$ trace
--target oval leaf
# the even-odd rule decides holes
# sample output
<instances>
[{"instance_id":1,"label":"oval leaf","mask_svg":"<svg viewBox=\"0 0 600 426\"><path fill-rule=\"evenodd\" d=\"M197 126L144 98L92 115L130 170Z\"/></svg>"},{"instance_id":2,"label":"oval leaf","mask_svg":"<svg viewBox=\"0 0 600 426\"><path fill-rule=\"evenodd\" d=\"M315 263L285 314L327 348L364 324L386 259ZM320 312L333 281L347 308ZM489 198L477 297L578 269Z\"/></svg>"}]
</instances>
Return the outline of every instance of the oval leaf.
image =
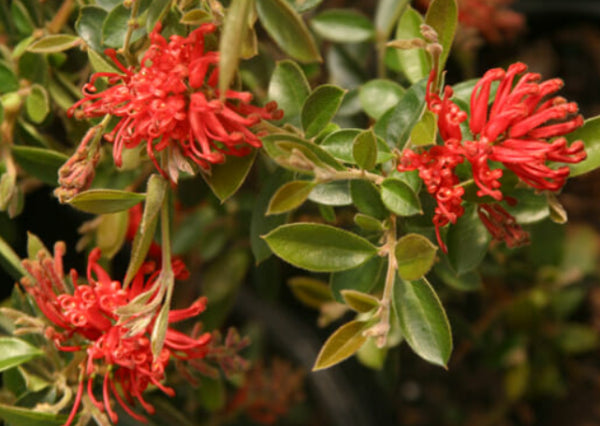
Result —
<instances>
[{"instance_id":1,"label":"oval leaf","mask_svg":"<svg viewBox=\"0 0 600 426\"><path fill-rule=\"evenodd\" d=\"M411 83L415 83L427 76L430 70L430 65L428 55L424 49L418 48L412 49L393 49L396 57L398 70L404 74ZM420 28L423 23L420 13L409 6L402 16L398 23L395 35L396 39L405 39L422 38Z\"/></svg>"},{"instance_id":2,"label":"oval leaf","mask_svg":"<svg viewBox=\"0 0 600 426\"><path fill-rule=\"evenodd\" d=\"M125 39L130 19L130 9L126 8L123 4L119 4L110 11L107 16L102 25L102 36L103 44L109 47L116 48L122 47ZM133 31L130 42L131 44L141 38L146 32L145 27L143 26Z\"/></svg>"},{"instance_id":3,"label":"oval leaf","mask_svg":"<svg viewBox=\"0 0 600 426\"><path fill-rule=\"evenodd\" d=\"M364 170L370 170L375 166L377 158L377 139L372 129L364 131L357 135L353 142L352 151L353 157L359 167Z\"/></svg>"},{"instance_id":4,"label":"oval leaf","mask_svg":"<svg viewBox=\"0 0 600 426\"><path fill-rule=\"evenodd\" d=\"M408 234L398 240L395 249L395 255L398 266L397 271L401 278L411 281L419 279L423 277L430 270L434 263L437 248L424 236L417 234Z\"/></svg>"},{"instance_id":5,"label":"oval leaf","mask_svg":"<svg viewBox=\"0 0 600 426\"><path fill-rule=\"evenodd\" d=\"M348 290L352 290L364 293L369 293L376 285L383 271L384 259L379 256L377 256L357 267L344 271L331 274L330 281L330 286L335 300L343 304L344 300L341 291Z\"/></svg>"},{"instance_id":6,"label":"oval leaf","mask_svg":"<svg viewBox=\"0 0 600 426\"><path fill-rule=\"evenodd\" d=\"M15 159L25 171L45 183L54 186L58 185L58 169L69 159L65 155L52 150L41 148L25 146L12 146L11 150Z\"/></svg>"},{"instance_id":7,"label":"oval leaf","mask_svg":"<svg viewBox=\"0 0 600 426\"><path fill-rule=\"evenodd\" d=\"M42 350L20 339L13 337L0 337L0 372L17 366L44 354Z\"/></svg>"},{"instance_id":8,"label":"oval leaf","mask_svg":"<svg viewBox=\"0 0 600 426\"><path fill-rule=\"evenodd\" d=\"M336 86L327 84L317 87L303 105L301 113L301 120L304 131L307 138L311 138L315 136L327 126L336 113L340 105L346 91Z\"/></svg>"},{"instance_id":9,"label":"oval leaf","mask_svg":"<svg viewBox=\"0 0 600 426\"><path fill-rule=\"evenodd\" d=\"M365 16L355 11L343 9L329 9L317 15L311 20L311 24L316 33L328 40L341 43L352 43L368 41L374 37L375 31L374 27L370 20Z\"/></svg>"},{"instance_id":10,"label":"oval leaf","mask_svg":"<svg viewBox=\"0 0 600 426\"><path fill-rule=\"evenodd\" d=\"M450 327L446 314L434 290L425 278L418 281L405 281L401 279L397 279L394 286L394 294L393 301L402 333L410 347L422 358L431 363L445 367L452 351L452 339Z\"/></svg>"},{"instance_id":11,"label":"oval leaf","mask_svg":"<svg viewBox=\"0 0 600 426\"><path fill-rule=\"evenodd\" d=\"M346 270L360 265L377 254L377 248L365 239L347 231L327 225L307 223L297 223L280 226L263 237L274 253L287 262L297 267L317 272L329 272Z\"/></svg>"},{"instance_id":12,"label":"oval leaf","mask_svg":"<svg viewBox=\"0 0 600 426\"><path fill-rule=\"evenodd\" d=\"M294 209L298 207L307 199L315 184L309 181L293 181L285 184L275 193L271 199L266 213L267 215L283 213Z\"/></svg>"},{"instance_id":13,"label":"oval leaf","mask_svg":"<svg viewBox=\"0 0 600 426\"><path fill-rule=\"evenodd\" d=\"M400 216L410 216L418 214L422 214L422 208L418 197L412 188L406 183L398 179L392 178L388 178L381 184L381 199L384 205L392 212Z\"/></svg>"},{"instance_id":14,"label":"oval leaf","mask_svg":"<svg viewBox=\"0 0 600 426\"><path fill-rule=\"evenodd\" d=\"M25 425L30 426L55 426L64 425L68 419L68 415L55 414L32 409L2 404L0 404L0 418L4 420L5 422L15 426ZM76 422L79 417L78 415L74 421Z\"/></svg>"},{"instance_id":15,"label":"oval leaf","mask_svg":"<svg viewBox=\"0 0 600 426\"><path fill-rule=\"evenodd\" d=\"M600 116L596 116L585 121L583 126L566 136L567 140L571 142L578 140L583 141L587 155L587 158L583 161L579 163L569 165L571 171L570 175L574 177L590 172L600 167Z\"/></svg>"},{"instance_id":16,"label":"oval leaf","mask_svg":"<svg viewBox=\"0 0 600 426\"><path fill-rule=\"evenodd\" d=\"M350 186L349 181L341 180L343 181L335 181L319 184L314 187L308 197L311 201L328 206L344 206L352 204L352 200L350 192Z\"/></svg>"},{"instance_id":17,"label":"oval leaf","mask_svg":"<svg viewBox=\"0 0 600 426\"><path fill-rule=\"evenodd\" d=\"M0 237L0 263L5 271L10 274L12 278L18 281L23 276L28 274L24 267L22 266L20 257L16 254L14 250Z\"/></svg>"},{"instance_id":18,"label":"oval leaf","mask_svg":"<svg viewBox=\"0 0 600 426\"><path fill-rule=\"evenodd\" d=\"M355 320L347 323L336 330L327 340L320 351L312 371L316 371L328 368L348 358L358 351L367 339L363 334L364 331L367 327L367 323Z\"/></svg>"},{"instance_id":19,"label":"oval leaf","mask_svg":"<svg viewBox=\"0 0 600 426\"><path fill-rule=\"evenodd\" d=\"M265 29L282 50L294 58L302 62L313 62L322 60L314 40L300 17L288 3L284 0L256 0L256 9L260 20Z\"/></svg>"},{"instance_id":20,"label":"oval leaf","mask_svg":"<svg viewBox=\"0 0 600 426\"><path fill-rule=\"evenodd\" d=\"M370 312L374 309L378 308L380 304L378 299L371 295L354 290L348 290L342 290L341 294L346 304L352 309L357 312L362 313Z\"/></svg>"},{"instance_id":21,"label":"oval leaf","mask_svg":"<svg viewBox=\"0 0 600 426\"><path fill-rule=\"evenodd\" d=\"M25 104L27 113L32 122L39 124L43 122L50 112L50 103L48 94L45 88L37 84L36 84L31 87L31 91L27 97Z\"/></svg>"},{"instance_id":22,"label":"oval leaf","mask_svg":"<svg viewBox=\"0 0 600 426\"><path fill-rule=\"evenodd\" d=\"M365 180L353 180L351 183L351 194L353 202L359 212L376 218L382 220L386 219L389 215L384 204L383 204L379 190L373 183Z\"/></svg>"},{"instance_id":23,"label":"oval leaf","mask_svg":"<svg viewBox=\"0 0 600 426\"><path fill-rule=\"evenodd\" d=\"M102 25L108 14L104 9L96 6L83 6L79 12L79 16L75 24L75 29L84 42L95 51L100 52L102 51Z\"/></svg>"},{"instance_id":24,"label":"oval leaf","mask_svg":"<svg viewBox=\"0 0 600 426\"><path fill-rule=\"evenodd\" d=\"M439 66L438 75L443 71L452 45L458 22L458 8L456 0L433 0L428 8L425 19L425 23L433 28L438 33L438 42L442 45L443 49L440 59Z\"/></svg>"},{"instance_id":25,"label":"oval leaf","mask_svg":"<svg viewBox=\"0 0 600 426\"><path fill-rule=\"evenodd\" d=\"M377 120L387 111L393 107L398 103L405 93L405 89L393 81L382 79L375 79L368 82L361 87L359 93L359 99L362 107L368 115Z\"/></svg>"},{"instance_id":26,"label":"oval leaf","mask_svg":"<svg viewBox=\"0 0 600 426\"><path fill-rule=\"evenodd\" d=\"M272 74L268 89L268 95L269 99L276 101L279 109L284 110L284 120L296 126L300 126L300 114L304 103L310 93L310 86L302 70L295 62L288 60L277 62L275 69Z\"/></svg>"},{"instance_id":27,"label":"oval leaf","mask_svg":"<svg viewBox=\"0 0 600 426\"><path fill-rule=\"evenodd\" d=\"M71 205L82 211L94 214L99 214L114 213L131 208L145 199L145 195L143 194L119 190L105 189L92 189L78 194L69 201Z\"/></svg>"},{"instance_id":28,"label":"oval leaf","mask_svg":"<svg viewBox=\"0 0 600 426\"><path fill-rule=\"evenodd\" d=\"M4 61L0 60L0 94L6 94L10 92L17 91L19 88L19 82L17 77L9 65L9 64Z\"/></svg>"},{"instance_id":29,"label":"oval leaf","mask_svg":"<svg viewBox=\"0 0 600 426\"><path fill-rule=\"evenodd\" d=\"M63 51L75 47L81 43L81 39L76 36L64 34L59 34L55 35L48 35L30 44L26 51L37 53L54 53Z\"/></svg>"},{"instance_id":30,"label":"oval leaf","mask_svg":"<svg viewBox=\"0 0 600 426\"><path fill-rule=\"evenodd\" d=\"M323 304L333 302L334 300L330 288L325 282L308 277L292 277L287 282L292 292L299 301L312 308L319 309Z\"/></svg>"},{"instance_id":31,"label":"oval leaf","mask_svg":"<svg viewBox=\"0 0 600 426\"><path fill-rule=\"evenodd\" d=\"M467 206L463 215L458 219L456 224L451 225L447 235L448 257L451 265L458 275L461 275L476 268L484 258L491 236L479 218L475 206Z\"/></svg>"},{"instance_id":32,"label":"oval leaf","mask_svg":"<svg viewBox=\"0 0 600 426\"><path fill-rule=\"evenodd\" d=\"M253 150L251 154L242 157L232 156L228 156L225 163L212 165L210 175L201 174L215 195L223 202L233 195L237 191L244 181L254 162L257 151Z\"/></svg>"}]
</instances>

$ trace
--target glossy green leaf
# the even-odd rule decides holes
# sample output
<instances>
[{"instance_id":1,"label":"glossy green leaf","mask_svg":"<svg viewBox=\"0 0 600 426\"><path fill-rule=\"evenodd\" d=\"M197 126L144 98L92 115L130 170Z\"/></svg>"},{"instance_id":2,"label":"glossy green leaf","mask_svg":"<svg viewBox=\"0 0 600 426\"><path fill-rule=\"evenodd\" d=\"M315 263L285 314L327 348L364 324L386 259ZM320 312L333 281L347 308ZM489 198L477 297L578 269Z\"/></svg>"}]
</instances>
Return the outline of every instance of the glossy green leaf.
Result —
<instances>
[{"instance_id":1,"label":"glossy green leaf","mask_svg":"<svg viewBox=\"0 0 600 426\"><path fill-rule=\"evenodd\" d=\"M372 129L370 129L362 132L357 135L353 142L352 151L353 157L357 165L364 170L370 170L375 167L378 153L377 144L377 139Z\"/></svg>"},{"instance_id":2,"label":"glossy green leaf","mask_svg":"<svg viewBox=\"0 0 600 426\"><path fill-rule=\"evenodd\" d=\"M313 308L318 309L325 303L329 303L334 301L330 288L325 282L308 277L298 276L288 279L287 283L295 297L305 305Z\"/></svg>"},{"instance_id":3,"label":"glossy green leaf","mask_svg":"<svg viewBox=\"0 0 600 426\"><path fill-rule=\"evenodd\" d=\"M183 14L181 18L180 22L187 25L198 25L207 22L211 22L212 18L210 14L204 10L200 9L193 9Z\"/></svg>"},{"instance_id":4,"label":"glossy green leaf","mask_svg":"<svg viewBox=\"0 0 600 426\"><path fill-rule=\"evenodd\" d=\"M22 266L20 257L16 254L14 250L7 244L5 240L0 237L0 263L5 271L10 274L13 279L18 280L23 276L27 275L27 272L23 266Z\"/></svg>"},{"instance_id":5,"label":"glossy green leaf","mask_svg":"<svg viewBox=\"0 0 600 426\"><path fill-rule=\"evenodd\" d=\"M312 169L313 165L325 165L331 167L336 170L345 170L345 167L341 164L330 154L319 146L311 142L306 141L296 136L289 134L272 134L262 138L264 149L270 157L284 167L296 171L307 173L312 173ZM310 164L310 171L296 164L291 164L288 160L295 150L299 151Z\"/></svg>"},{"instance_id":6,"label":"glossy green leaf","mask_svg":"<svg viewBox=\"0 0 600 426\"><path fill-rule=\"evenodd\" d=\"M123 286L127 286L132 281L141 266L145 261L150 247L153 241L158 221L158 214L150 221L146 221L145 232L141 233L139 228L137 231L132 244L131 256L123 282ZM146 211L143 212L147 216L151 216L150 214L146 214Z\"/></svg>"},{"instance_id":7,"label":"glossy green leaf","mask_svg":"<svg viewBox=\"0 0 600 426\"><path fill-rule=\"evenodd\" d=\"M353 180L351 183L351 194L353 202L358 211L362 213L376 218L382 220L386 219L389 215L385 206L382 201L380 192L374 184L365 180Z\"/></svg>"},{"instance_id":8,"label":"glossy green leaf","mask_svg":"<svg viewBox=\"0 0 600 426\"><path fill-rule=\"evenodd\" d=\"M147 231L148 224L155 222L164 203L165 198L167 195L169 184L166 179L160 175L155 173L150 176L147 184L145 204L141 222L139 232L143 234Z\"/></svg>"},{"instance_id":9,"label":"glossy green leaf","mask_svg":"<svg viewBox=\"0 0 600 426\"><path fill-rule=\"evenodd\" d=\"M219 90L224 95L229 87L237 71L239 60L241 55L244 37L248 28L249 17L253 10L254 0L232 0L226 15L221 37L219 48Z\"/></svg>"},{"instance_id":10,"label":"glossy green leaf","mask_svg":"<svg viewBox=\"0 0 600 426\"><path fill-rule=\"evenodd\" d=\"M312 181L293 181L287 183L280 187L270 200L266 214L268 215L284 213L299 207L308 197L308 196L315 185Z\"/></svg>"},{"instance_id":11,"label":"glossy green leaf","mask_svg":"<svg viewBox=\"0 0 600 426\"><path fill-rule=\"evenodd\" d=\"M435 260L437 248L425 237L419 234L412 233L404 236L398 240L395 249L395 255L398 267L397 271L401 278L411 281L417 280L425 276L429 271L433 265Z\"/></svg>"},{"instance_id":12,"label":"glossy green leaf","mask_svg":"<svg viewBox=\"0 0 600 426\"><path fill-rule=\"evenodd\" d=\"M113 48L119 48L123 46L130 19L130 9L126 8L123 4L120 4L113 8L108 14L102 25L102 40L104 45ZM141 38L146 32L145 27L143 26L133 31L131 36L130 43L133 43Z\"/></svg>"},{"instance_id":13,"label":"glossy green leaf","mask_svg":"<svg viewBox=\"0 0 600 426\"><path fill-rule=\"evenodd\" d=\"M19 82L17 77L7 62L0 60L0 94L4 94L15 91L19 89Z\"/></svg>"},{"instance_id":14,"label":"glossy green leaf","mask_svg":"<svg viewBox=\"0 0 600 426\"><path fill-rule=\"evenodd\" d=\"M123 0L95 0L95 2L96 6L100 7L108 12L115 8L123 3Z\"/></svg>"},{"instance_id":15,"label":"glossy green leaf","mask_svg":"<svg viewBox=\"0 0 600 426\"><path fill-rule=\"evenodd\" d=\"M38 252L45 252L48 257L52 257L50 253L41 240L34 234L30 232L27 232L27 252L29 260L36 260Z\"/></svg>"},{"instance_id":16,"label":"glossy green leaf","mask_svg":"<svg viewBox=\"0 0 600 426\"><path fill-rule=\"evenodd\" d=\"M28 35L32 34L35 28L34 22L27 9L21 0L12 0L10 7L11 15L13 23L17 30L21 35Z\"/></svg>"},{"instance_id":17,"label":"glossy green leaf","mask_svg":"<svg viewBox=\"0 0 600 426\"><path fill-rule=\"evenodd\" d=\"M461 275L476 268L484 258L491 238L489 233L483 224L480 220L475 207L471 205L465 208L465 213L458 219L456 224L450 226L447 236L448 257L451 265L458 275Z\"/></svg>"},{"instance_id":18,"label":"glossy green leaf","mask_svg":"<svg viewBox=\"0 0 600 426\"><path fill-rule=\"evenodd\" d=\"M308 199L319 204L331 206L346 206L352 204L352 200L350 192L350 185L349 181L335 181L319 184L314 187L310 193Z\"/></svg>"},{"instance_id":19,"label":"glossy green leaf","mask_svg":"<svg viewBox=\"0 0 600 426\"><path fill-rule=\"evenodd\" d=\"M477 270L464 273L462 275L458 275L450 266L447 257L442 256L440 260L434 267L434 272L443 282L454 290L463 291L476 291L482 289L482 280L480 275Z\"/></svg>"},{"instance_id":20,"label":"glossy green leaf","mask_svg":"<svg viewBox=\"0 0 600 426\"><path fill-rule=\"evenodd\" d=\"M371 369L379 371L383 369L385 364L386 358L388 351L387 347L382 348L378 348L375 338L368 338L364 345L357 351L356 356L357 360L363 365ZM388 341L390 340L388 337Z\"/></svg>"},{"instance_id":21,"label":"glossy green leaf","mask_svg":"<svg viewBox=\"0 0 600 426\"><path fill-rule=\"evenodd\" d=\"M347 290L352 290L364 293L368 293L373 290L382 274L384 264L384 260L381 256L376 256L359 266L348 270L334 273L330 275L330 284L331 290L336 301L344 304L344 299L342 295L342 291Z\"/></svg>"},{"instance_id":22,"label":"glossy green leaf","mask_svg":"<svg viewBox=\"0 0 600 426\"><path fill-rule=\"evenodd\" d=\"M269 247L261 236L271 231L286 222L286 214L266 216L266 211L268 204L275 193L281 186L292 179L292 173L284 169L280 168L264 182L262 187L255 201L250 222L250 243L253 255L257 264L268 258L272 253Z\"/></svg>"},{"instance_id":23,"label":"glossy green leaf","mask_svg":"<svg viewBox=\"0 0 600 426\"><path fill-rule=\"evenodd\" d=\"M341 129L331 133L321 142L320 146L337 159L350 164L356 164L355 160L353 156L353 143L356 137L361 133L361 129ZM377 154L376 163L378 164L388 161L393 158L393 155L385 142L381 138L377 138Z\"/></svg>"},{"instance_id":24,"label":"glossy green leaf","mask_svg":"<svg viewBox=\"0 0 600 426\"><path fill-rule=\"evenodd\" d=\"M55 186L58 184L58 170L69 158L61 153L52 150L41 148L25 146L18 146L14 145L11 149L14 158L24 170L33 176L50 185Z\"/></svg>"},{"instance_id":25,"label":"glossy green leaf","mask_svg":"<svg viewBox=\"0 0 600 426\"><path fill-rule=\"evenodd\" d=\"M45 88L37 84L31 86L31 90L26 99L25 104L27 113L31 121L37 124L41 124L43 122L50 112L50 102L48 94Z\"/></svg>"},{"instance_id":26,"label":"glossy green leaf","mask_svg":"<svg viewBox=\"0 0 600 426\"><path fill-rule=\"evenodd\" d=\"M364 313L372 311L380 306L379 300L375 297L371 295L354 290L346 289L341 290L341 294L345 302L349 307L355 311L360 313Z\"/></svg>"},{"instance_id":27,"label":"glossy green leaf","mask_svg":"<svg viewBox=\"0 0 600 426\"><path fill-rule=\"evenodd\" d=\"M360 265L377 254L377 248L365 239L347 231L327 225L307 223L296 223L280 226L263 237L274 253L287 262L297 267L317 272L330 272L346 270Z\"/></svg>"},{"instance_id":28,"label":"glossy green leaf","mask_svg":"<svg viewBox=\"0 0 600 426\"><path fill-rule=\"evenodd\" d=\"M442 45L443 49L439 64L439 69L438 74L444 70L446 61L450 52L458 22L458 6L456 0L433 0L428 9L425 19L425 23L433 28L438 33L438 42Z\"/></svg>"},{"instance_id":29,"label":"glossy green leaf","mask_svg":"<svg viewBox=\"0 0 600 426\"><path fill-rule=\"evenodd\" d=\"M147 11L146 26L146 30L149 34L154 29L157 23L162 21L166 16L172 3L172 0L152 0L149 7Z\"/></svg>"},{"instance_id":30,"label":"glossy green leaf","mask_svg":"<svg viewBox=\"0 0 600 426\"><path fill-rule=\"evenodd\" d=\"M242 157L232 156L228 156L225 163L212 165L210 175L201 174L213 192L219 199L222 203L235 194L239 188L243 183L253 164L256 156L256 149L250 154Z\"/></svg>"},{"instance_id":31,"label":"glossy green leaf","mask_svg":"<svg viewBox=\"0 0 600 426\"><path fill-rule=\"evenodd\" d=\"M15 367L33 359L44 354L42 350L22 340L15 337L0 337L0 372Z\"/></svg>"},{"instance_id":32,"label":"glossy green leaf","mask_svg":"<svg viewBox=\"0 0 600 426\"><path fill-rule=\"evenodd\" d=\"M284 0L256 0L256 8L260 21L267 32L279 46L283 50L289 55L302 62L314 62L322 60L315 42L301 18L289 4Z\"/></svg>"},{"instance_id":33,"label":"glossy green leaf","mask_svg":"<svg viewBox=\"0 0 600 426\"><path fill-rule=\"evenodd\" d=\"M75 47L81 43L81 39L77 36L65 34L57 34L55 35L48 35L32 43L27 49L29 52L36 53L54 53L63 51Z\"/></svg>"},{"instance_id":34,"label":"glossy green leaf","mask_svg":"<svg viewBox=\"0 0 600 426\"><path fill-rule=\"evenodd\" d=\"M382 138L392 147L402 149L407 141L413 128L420 118L425 107L425 91L426 81L423 80L412 85L395 107L384 114L374 127L375 133Z\"/></svg>"},{"instance_id":35,"label":"glossy green leaf","mask_svg":"<svg viewBox=\"0 0 600 426\"><path fill-rule=\"evenodd\" d=\"M310 87L302 69L294 62L288 60L277 62L275 69L272 74L268 89L268 98L276 101L279 108L284 111L284 120L296 126L300 126L300 114L304 103L310 93Z\"/></svg>"},{"instance_id":36,"label":"glossy green leaf","mask_svg":"<svg viewBox=\"0 0 600 426\"><path fill-rule=\"evenodd\" d=\"M381 40L387 41L392 31L397 20L401 17L410 1L408 0L379 0L377 6L375 14L375 26Z\"/></svg>"},{"instance_id":37,"label":"glossy green leaf","mask_svg":"<svg viewBox=\"0 0 600 426\"><path fill-rule=\"evenodd\" d=\"M371 216L360 213L357 213L353 219L355 224L365 230L368 231L382 232L385 229L381 221Z\"/></svg>"},{"instance_id":38,"label":"glossy green leaf","mask_svg":"<svg viewBox=\"0 0 600 426\"><path fill-rule=\"evenodd\" d=\"M345 90L333 85L326 84L316 88L306 100L302 108L301 115L301 120L304 131L307 138L311 138L315 136L322 130L323 130L335 115L346 92Z\"/></svg>"},{"instance_id":39,"label":"glossy green leaf","mask_svg":"<svg viewBox=\"0 0 600 426\"><path fill-rule=\"evenodd\" d=\"M286 0L297 12L301 13L315 8L321 4L323 0Z\"/></svg>"},{"instance_id":40,"label":"glossy green leaf","mask_svg":"<svg viewBox=\"0 0 600 426\"><path fill-rule=\"evenodd\" d=\"M394 307L397 314L401 330L409 346L422 358L431 363L445 367L452 351L452 337L449 323L442 305L434 290L425 278L418 281L405 281L399 278L394 284L393 299Z\"/></svg>"},{"instance_id":41,"label":"glossy green leaf","mask_svg":"<svg viewBox=\"0 0 600 426\"><path fill-rule=\"evenodd\" d=\"M574 164L569 165L571 171L570 176L578 176L593 171L600 167L600 116L596 116L585 121L583 126L566 136L566 137L569 142L573 142L579 140L583 141L587 155L587 157L584 161Z\"/></svg>"},{"instance_id":42,"label":"glossy green leaf","mask_svg":"<svg viewBox=\"0 0 600 426\"><path fill-rule=\"evenodd\" d=\"M362 345L366 342L366 338L363 333L369 325L364 322L355 320L347 323L340 327L327 339L320 351L312 371L316 371L328 368L348 358L358 351Z\"/></svg>"},{"instance_id":43,"label":"glossy green leaf","mask_svg":"<svg viewBox=\"0 0 600 426\"><path fill-rule=\"evenodd\" d=\"M374 26L368 18L362 14L352 10L342 9L327 9L314 17L311 21L311 25L317 34L328 40L341 43L349 43L364 42L372 39L375 34Z\"/></svg>"},{"instance_id":44,"label":"glossy green leaf","mask_svg":"<svg viewBox=\"0 0 600 426\"><path fill-rule=\"evenodd\" d=\"M420 48L408 49L397 49L393 48L394 52L396 56L399 69L411 83L415 83L428 76L431 67L428 55L425 50ZM422 38L420 28L423 23L423 19L418 11L409 6L401 17L398 23L395 35L396 39L405 39Z\"/></svg>"},{"instance_id":45,"label":"glossy green leaf","mask_svg":"<svg viewBox=\"0 0 600 426\"><path fill-rule=\"evenodd\" d=\"M81 192L69 200L69 204L78 209L93 214L102 214L113 213L131 208L145 199L145 194L131 192L119 190L107 189L93 189Z\"/></svg>"},{"instance_id":46,"label":"glossy green leaf","mask_svg":"<svg viewBox=\"0 0 600 426\"><path fill-rule=\"evenodd\" d=\"M104 9L96 6L83 6L79 12L79 16L75 24L75 29L83 41L96 52L102 52L102 25L108 14Z\"/></svg>"},{"instance_id":47,"label":"glossy green leaf","mask_svg":"<svg viewBox=\"0 0 600 426\"><path fill-rule=\"evenodd\" d=\"M14 406L10 405L0 404L0 419L1 419L13 426L58 426L66 423L68 416L66 415L50 413L37 410ZM75 419L75 422L78 418L78 415Z\"/></svg>"},{"instance_id":48,"label":"glossy green leaf","mask_svg":"<svg viewBox=\"0 0 600 426\"><path fill-rule=\"evenodd\" d=\"M411 146L417 146L430 145L435 144L437 131L437 121L435 116L430 110L425 110L420 120L416 123L411 132L410 136Z\"/></svg>"},{"instance_id":49,"label":"glossy green leaf","mask_svg":"<svg viewBox=\"0 0 600 426\"><path fill-rule=\"evenodd\" d=\"M19 59L18 63L19 75L20 79L26 79L33 83L37 83L43 86L47 86L49 79L49 66L46 55L32 53L30 52L25 52Z\"/></svg>"},{"instance_id":50,"label":"glossy green leaf","mask_svg":"<svg viewBox=\"0 0 600 426\"><path fill-rule=\"evenodd\" d=\"M95 72L109 72L113 73L119 71L115 67L102 56L95 51L90 49L88 49L87 53L90 64Z\"/></svg>"},{"instance_id":51,"label":"glossy green leaf","mask_svg":"<svg viewBox=\"0 0 600 426\"><path fill-rule=\"evenodd\" d=\"M361 86L359 93L360 102L362 107L369 116L377 120L386 112L396 105L404 95L406 91L403 87L392 81L383 79L374 79Z\"/></svg>"},{"instance_id":52,"label":"glossy green leaf","mask_svg":"<svg viewBox=\"0 0 600 426\"><path fill-rule=\"evenodd\" d=\"M410 216L423 213L418 196L410 186L401 180L393 178L388 178L381 184L381 199L384 205L392 212L400 216Z\"/></svg>"},{"instance_id":53,"label":"glossy green leaf","mask_svg":"<svg viewBox=\"0 0 600 426\"><path fill-rule=\"evenodd\" d=\"M102 215L101 219L96 231L95 245L100 249L104 258L112 259L121 248L125 241L128 225L129 214L127 210L115 213Z\"/></svg>"},{"instance_id":54,"label":"glossy green leaf","mask_svg":"<svg viewBox=\"0 0 600 426\"><path fill-rule=\"evenodd\" d=\"M337 219L336 220L336 216L335 209L331 206L320 204L317 205L318 209L321 216L326 222L331 223L335 223Z\"/></svg>"}]
</instances>

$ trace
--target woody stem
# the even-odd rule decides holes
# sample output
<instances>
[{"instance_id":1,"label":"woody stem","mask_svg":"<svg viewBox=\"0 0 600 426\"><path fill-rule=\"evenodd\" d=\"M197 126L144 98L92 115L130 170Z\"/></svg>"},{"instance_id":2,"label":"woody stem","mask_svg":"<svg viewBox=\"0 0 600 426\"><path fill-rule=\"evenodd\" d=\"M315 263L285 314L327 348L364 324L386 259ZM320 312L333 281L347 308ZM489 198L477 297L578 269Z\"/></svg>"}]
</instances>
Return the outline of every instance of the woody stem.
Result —
<instances>
[{"instance_id":1,"label":"woody stem","mask_svg":"<svg viewBox=\"0 0 600 426\"><path fill-rule=\"evenodd\" d=\"M125 35L123 46L123 53L125 56L129 65L133 65L137 63L135 56L131 53L129 49L132 35L136 28L136 21L137 15L139 11L141 0L134 0L131 7L130 18L129 18L127 31Z\"/></svg>"}]
</instances>

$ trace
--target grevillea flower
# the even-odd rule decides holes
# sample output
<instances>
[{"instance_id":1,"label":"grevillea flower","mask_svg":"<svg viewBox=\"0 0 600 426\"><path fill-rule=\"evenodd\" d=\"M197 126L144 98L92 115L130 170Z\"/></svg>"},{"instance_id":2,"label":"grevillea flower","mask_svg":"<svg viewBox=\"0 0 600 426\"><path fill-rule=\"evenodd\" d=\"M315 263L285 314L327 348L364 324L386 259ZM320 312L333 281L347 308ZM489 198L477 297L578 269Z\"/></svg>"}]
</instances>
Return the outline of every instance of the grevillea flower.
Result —
<instances>
[{"instance_id":1,"label":"grevillea flower","mask_svg":"<svg viewBox=\"0 0 600 426\"><path fill-rule=\"evenodd\" d=\"M482 222L495 240L504 241L509 248L519 247L525 244L529 243L529 234L522 229L513 216L508 213L500 204L496 203L489 204L483 203L478 205L478 214Z\"/></svg>"},{"instance_id":2,"label":"grevillea flower","mask_svg":"<svg viewBox=\"0 0 600 426\"><path fill-rule=\"evenodd\" d=\"M218 88L218 70L219 53L215 51L205 51L205 35L216 30L215 24L204 24L185 37L174 35L167 41L160 33L159 24L150 34L150 46L142 58L140 69L127 68L118 61L115 50L106 51L121 72L105 72L95 73L83 88L84 97L69 109L68 114L89 118L111 115L120 119L112 131L103 137L114 144L113 155L116 166L121 166L123 149L130 149L144 143L149 157L161 173L176 182L179 171L194 172L188 160L206 170L211 164L225 162L225 155L243 156L261 146L261 140L249 129L263 119L279 119L282 115L273 101L262 107L250 105L252 94L231 90L221 93ZM98 93L94 83L100 77L108 77L109 87ZM169 155L165 171L155 155L164 151Z\"/></svg>"},{"instance_id":3,"label":"grevillea flower","mask_svg":"<svg viewBox=\"0 0 600 426\"><path fill-rule=\"evenodd\" d=\"M154 385L169 396L175 395L173 389L162 384L166 367L171 359L182 360L195 360L204 358L209 351L210 333L205 333L191 337L171 328L167 328L163 349L156 358L153 354L150 337L156 318L152 318L145 329L133 335L126 324L120 323L116 310L131 302L135 297L151 287L159 274L152 263L145 263L128 288L123 288L120 282L113 280L98 263L101 251L94 249L89 255L86 284L79 283L78 273L73 270L65 277L62 260L65 250L64 243L56 243L53 258L44 250L40 251L35 261L25 260L22 264L31 276L24 277L21 282L26 291L34 298L40 310L52 325L46 329L46 337L54 342L59 351L84 353L84 360L80 363L81 372L74 404L66 425L72 422L79 408L85 386L90 400L100 410L105 411L113 422L119 420L110 403L113 397L126 412L138 421L145 419L130 408L137 401L149 414L154 412L153 406L143 399L142 394L149 385ZM194 317L205 310L207 298L201 297L186 309L170 311L168 318L169 324ZM102 377L102 402L97 400L93 391L95 377ZM179 278L183 270L180 264L175 263L173 267L175 275Z\"/></svg>"}]
</instances>

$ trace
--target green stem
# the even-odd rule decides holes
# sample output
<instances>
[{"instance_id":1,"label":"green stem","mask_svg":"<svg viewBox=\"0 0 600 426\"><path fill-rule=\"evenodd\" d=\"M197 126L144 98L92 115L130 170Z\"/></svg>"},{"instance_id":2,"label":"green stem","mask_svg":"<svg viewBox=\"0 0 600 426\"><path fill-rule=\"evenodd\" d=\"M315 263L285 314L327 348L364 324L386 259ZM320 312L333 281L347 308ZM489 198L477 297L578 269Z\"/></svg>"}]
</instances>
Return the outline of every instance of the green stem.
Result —
<instances>
[{"instance_id":1,"label":"green stem","mask_svg":"<svg viewBox=\"0 0 600 426\"><path fill-rule=\"evenodd\" d=\"M130 44L132 35L135 30L137 14L138 14L141 2L141 0L133 0L127 31L125 35L123 46L123 53L125 56L129 65L137 65L137 60L134 55L130 51Z\"/></svg>"}]
</instances>

